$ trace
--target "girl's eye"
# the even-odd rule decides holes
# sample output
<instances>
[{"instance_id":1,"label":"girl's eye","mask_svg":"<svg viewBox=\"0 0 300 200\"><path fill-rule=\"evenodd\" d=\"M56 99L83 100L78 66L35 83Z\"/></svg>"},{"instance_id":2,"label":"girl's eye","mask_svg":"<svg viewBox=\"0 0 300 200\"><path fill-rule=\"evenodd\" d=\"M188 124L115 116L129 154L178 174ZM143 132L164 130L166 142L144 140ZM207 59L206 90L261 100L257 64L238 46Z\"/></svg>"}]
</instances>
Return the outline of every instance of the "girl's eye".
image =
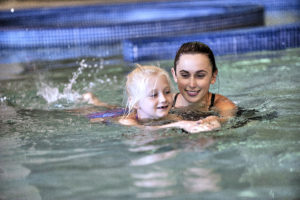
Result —
<instances>
[{"instance_id":1,"label":"girl's eye","mask_svg":"<svg viewBox=\"0 0 300 200\"><path fill-rule=\"evenodd\" d=\"M172 91L169 90L165 91L165 94L170 94L171 92Z\"/></svg>"},{"instance_id":2,"label":"girl's eye","mask_svg":"<svg viewBox=\"0 0 300 200\"><path fill-rule=\"evenodd\" d=\"M158 96L158 94L156 93L154 93L149 96L153 98L154 98Z\"/></svg>"}]
</instances>

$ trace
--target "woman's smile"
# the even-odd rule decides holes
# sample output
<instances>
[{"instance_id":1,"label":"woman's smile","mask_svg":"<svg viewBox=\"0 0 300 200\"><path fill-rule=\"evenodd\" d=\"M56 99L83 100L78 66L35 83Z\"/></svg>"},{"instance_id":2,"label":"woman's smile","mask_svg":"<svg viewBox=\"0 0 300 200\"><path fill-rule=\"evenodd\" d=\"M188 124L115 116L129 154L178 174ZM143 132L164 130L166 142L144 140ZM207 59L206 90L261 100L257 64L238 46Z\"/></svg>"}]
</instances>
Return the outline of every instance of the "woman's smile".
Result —
<instances>
[{"instance_id":1,"label":"woman's smile","mask_svg":"<svg viewBox=\"0 0 300 200\"><path fill-rule=\"evenodd\" d=\"M185 90L188 95L192 97L197 96L199 94L200 90Z\"/></svg>"}]
</instances>

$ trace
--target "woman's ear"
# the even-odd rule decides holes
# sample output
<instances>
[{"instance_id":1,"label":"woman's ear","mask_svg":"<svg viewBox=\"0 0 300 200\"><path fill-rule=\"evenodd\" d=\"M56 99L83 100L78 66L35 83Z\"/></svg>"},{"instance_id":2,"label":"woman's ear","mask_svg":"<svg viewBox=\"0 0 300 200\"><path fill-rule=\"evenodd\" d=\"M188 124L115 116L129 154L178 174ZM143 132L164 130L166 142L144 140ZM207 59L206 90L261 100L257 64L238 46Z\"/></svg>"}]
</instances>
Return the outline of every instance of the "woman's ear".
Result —
<instances>
[{"instance_id":1,"label":"woman's ear","mask_svg":"<svg viewBox=\"0 0 300 200\"><path fill-rule=\"evenodd\" d=\"M214 84L216 81L218 73L218 70L216 70L212 75L211 84Z\"/></svg>"},{"instance_id":2,"label":"woman's ear","mask_svg":"<svg viewBox=\"0 0 300 200\"><path fill-rule=\"evenodd\" d=\"M174 68L175 67L171 68L171 72L174 80L177 84L177 78L176 73Z\"/></svg>"}]
</instances>

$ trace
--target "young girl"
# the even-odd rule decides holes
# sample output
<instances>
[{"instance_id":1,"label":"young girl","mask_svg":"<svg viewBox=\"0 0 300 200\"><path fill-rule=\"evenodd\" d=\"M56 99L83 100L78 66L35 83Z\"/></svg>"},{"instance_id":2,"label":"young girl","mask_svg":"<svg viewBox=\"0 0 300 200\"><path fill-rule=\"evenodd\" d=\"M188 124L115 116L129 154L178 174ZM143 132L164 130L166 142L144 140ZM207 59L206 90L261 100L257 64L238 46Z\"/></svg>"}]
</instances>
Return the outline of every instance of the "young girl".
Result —
<instances>
[{"instance_id":1,"label":"young girl","mask_svg":"<svg viewBox=\"0 0 300 200\"><path fill-rule=\"evenodd\" d=\"M227 98L219 94L216 94L209 92L210 85L215 83L218 72L215 61L214 55L211 49L205 44L198 42L189 42L182 45L177 52L174 62L174 66L171 70L174 80L177 84L180 93L175 94L174 97L173 107L178 108L188 107L205 112L210 111L215 111L219 116L209 116L202 120L202 124L212 124L212 129L219 127L219 123L223 123L235 115L237 108L235 104Z\"/></svg>"},{"instance_id":2,"label":"young girl","mask_svg":"<svg viewBox=\"0 0 300 200\"><path fill-rule=\"evenodd\" d=\"M160 68L153 66L138 66L127 76L126 87L127 98L126 113L125 113L120 110L119 115L126 114L115 119L121 124L131 126L135 126L152 130L164 128L181 128L189 132L198 132L210 130L214 127L220 127L220 124L214 124L213 126L210 124L201 125L202 120L196 121L183 121L180 117L169 114L169 112L173 105L173 95L171 92L171 82L167 72ZM98 106L102 106L112 108L112 106L102 102L91 93L87 93L82 96L88 102ZM155 120L160 120L172 122L164 125L152 126L146 126L143 124ZM103 118L99 117L97 118L93 118L92 121L103 121Z\"/></svg>"}]
</instances>

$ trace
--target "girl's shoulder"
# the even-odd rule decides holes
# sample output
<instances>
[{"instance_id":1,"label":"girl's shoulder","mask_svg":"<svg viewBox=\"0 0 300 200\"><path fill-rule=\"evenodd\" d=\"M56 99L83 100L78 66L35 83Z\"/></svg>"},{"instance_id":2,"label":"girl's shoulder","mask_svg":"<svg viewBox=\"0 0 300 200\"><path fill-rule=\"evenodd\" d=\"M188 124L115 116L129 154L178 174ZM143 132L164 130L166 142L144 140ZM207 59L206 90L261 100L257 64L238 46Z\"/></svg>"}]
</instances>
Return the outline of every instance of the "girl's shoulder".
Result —
<instances>
[{"instance_id":1,"label":"girl's shoulder","mask_svg":"<svg viewBox=\"0 0 300 200\"><path fill-rule=\"evenodd\" d=\"M133 113L130 114L126 116L120 117L118 120L119 123L123 125L130 126L134 126L139 125L138 120L137 122L136 115Z\"/></svg>"}]
</instances>

